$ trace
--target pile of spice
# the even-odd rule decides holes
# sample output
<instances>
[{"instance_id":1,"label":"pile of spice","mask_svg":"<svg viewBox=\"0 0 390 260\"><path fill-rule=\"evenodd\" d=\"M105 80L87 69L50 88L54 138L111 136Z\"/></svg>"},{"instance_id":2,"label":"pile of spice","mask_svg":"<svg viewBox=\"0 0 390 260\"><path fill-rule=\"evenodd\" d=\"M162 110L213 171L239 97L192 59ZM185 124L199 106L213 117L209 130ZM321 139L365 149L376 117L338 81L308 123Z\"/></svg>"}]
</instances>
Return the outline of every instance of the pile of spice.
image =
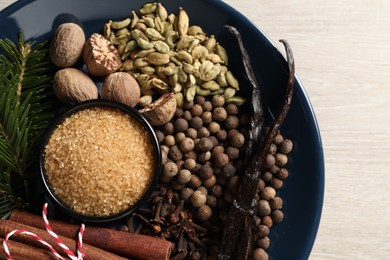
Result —
<instances>
[{"instance_id":1,"label":"pile of spice","mask_svg":"<svg viewBox=\"0 0 390 260\"><path fill-rule=\"evenodd\" d=\"M65 119L53 132L45 148L45 154L44 168L50 186L60 200L80 214L91 216L105 216L118 213L132 206L143 196L150 184L155 174L155 155L151 138L140 122L121 111L110 108L94 107L79 111Z\"/></svg>"}]
</instances>

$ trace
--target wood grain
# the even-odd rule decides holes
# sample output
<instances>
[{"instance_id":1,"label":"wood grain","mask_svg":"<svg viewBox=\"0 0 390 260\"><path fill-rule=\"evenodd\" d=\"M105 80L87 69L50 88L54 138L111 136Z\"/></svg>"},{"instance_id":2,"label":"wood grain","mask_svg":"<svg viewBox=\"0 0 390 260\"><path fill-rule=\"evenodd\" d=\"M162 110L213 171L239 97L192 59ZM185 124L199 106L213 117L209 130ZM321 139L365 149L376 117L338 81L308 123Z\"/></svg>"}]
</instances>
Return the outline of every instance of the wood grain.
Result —
<instances>
[{"instance_id":1,"label":"wood grain","mask_svg":"<svg viewBox=\"0 0 390 260\"><path fill-rule=\"evenodd\" d=\"M275 42L281 38L287 39L293 48L296 61L296 70L309 96L315 111L321 131L325 155L326 173L325 202L319 231L310 259L316 260L339 259L388 259L390 254L390 172L390 108L390 15L390 0L384 0L346 0L342 1L298 0L277 1L265 0L226 0L226 2L248 17ZM10 0L0 0L0 10L14 1Z\"/></svg>"}]
</instances>

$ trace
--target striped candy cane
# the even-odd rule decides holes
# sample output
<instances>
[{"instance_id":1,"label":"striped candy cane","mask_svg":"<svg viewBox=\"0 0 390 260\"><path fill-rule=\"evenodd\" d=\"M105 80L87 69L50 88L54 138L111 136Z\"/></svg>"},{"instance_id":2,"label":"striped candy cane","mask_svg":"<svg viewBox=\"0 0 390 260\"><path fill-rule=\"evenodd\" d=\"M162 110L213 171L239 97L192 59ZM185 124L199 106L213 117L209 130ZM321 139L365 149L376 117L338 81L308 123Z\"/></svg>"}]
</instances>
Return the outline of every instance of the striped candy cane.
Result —
<instances>
[{"instance_id":1,"label":"striped candy cane","mask_svg":"<svg viewBox=\"0 0 390 260\"><path fill-rule=\"evenodd\" d=\"M68 256L72 260L82 260L85 255L82 249L82 238L84 233L85 227L84 223L81 225L80 230L78 235L77 250L77 258L75 255L63 242L58 236L52 229L47 218L47 208L48 204L46 202L43 207L43 211L42 214L44 222L45 227L49 234L54 238L57 243L61 248ZM28 235L32 237L47 247L57 258L62 260L64 259L52 246L35 234L31 232L24 230L13 230L7 234L3 242L3 246L4 250L7 260L11 260L13 259L10 253L8 246L8 241L11 236L16 234L23 234Z\"/></svg>"}]
</instances>

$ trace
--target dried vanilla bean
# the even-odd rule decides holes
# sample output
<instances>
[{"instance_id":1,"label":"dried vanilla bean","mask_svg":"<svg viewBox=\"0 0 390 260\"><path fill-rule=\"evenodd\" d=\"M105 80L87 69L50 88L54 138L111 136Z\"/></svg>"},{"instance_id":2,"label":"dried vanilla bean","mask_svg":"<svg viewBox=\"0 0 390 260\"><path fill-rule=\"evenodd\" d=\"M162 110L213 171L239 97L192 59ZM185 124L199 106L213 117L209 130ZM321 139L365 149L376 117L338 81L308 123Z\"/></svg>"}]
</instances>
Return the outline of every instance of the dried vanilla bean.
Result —
<instances>
[{"instance_id":1,"label":"dried vanilla bean","mask_svg":"<svg viewBox=\"0 0 390 260\"><path fill-rule=\"evenodd\" d=\"M252 86L252 90L251 107L252 111L250 127L249 134L249 139L247 145L245 160L246 164L248 163L252 155L255 145L259 143L261 133L264 122L264 110L261 98L261 87L256 78L250 60L249 56L245 48L242 40L241 35L238 30L234 27L229 25L224 25L235 37L237 41L242 55L242 59L246 74L248 80Z\"/></svg>"},{"instance_id":2,"label":"dried vanilla bean","mask_svg":"<svg viewBox=\"0 0 390 260\"><path fill-rule=\"evenodd\" d=\"M241 233L244 228L251 225L244 225L252 219L255 214L254 206L256 203L255 196L258 190L258 181L260 177L260 173L264 163L273 139L286 117L291 104L294 82L295 66L292 51L289 45L285 40L281 40L285 47L286 51L287 61L289 69L289 74L285 97L281 110L269 130L261 148L253 155L246 169L239 187L237 195L229 212L221 243L218 259L231 259L235 250L238 249L237 255L243 255L246 259L249 255L245 247L237 248L238 239Z\"/></svg>"}]
</instances>

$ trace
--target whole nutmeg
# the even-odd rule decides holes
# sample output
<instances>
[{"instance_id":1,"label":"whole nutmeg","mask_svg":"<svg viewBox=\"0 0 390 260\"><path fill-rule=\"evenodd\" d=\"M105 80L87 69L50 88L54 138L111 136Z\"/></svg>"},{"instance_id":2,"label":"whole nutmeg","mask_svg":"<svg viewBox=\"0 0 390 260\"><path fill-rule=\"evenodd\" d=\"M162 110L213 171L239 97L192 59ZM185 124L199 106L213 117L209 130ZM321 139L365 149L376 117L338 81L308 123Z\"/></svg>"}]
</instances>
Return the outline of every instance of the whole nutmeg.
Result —
<instances>
[{"instance_id":1,"label":"whole nutmeg","mask_svg":"<svg viewBox=\"0 0 390 260\"><path fill-rule=\"evenodd\" d=\"M103 83L101 93L103 98L117 101L127 105L131 107L135 107L139 101L141 93L140 92L140 88L135 78L129 74L124 72L117 72L107 76Z\"/></svg>"},{"instance_id":2,"label":"whole nutmeg","mask_svg":"<svg viewBox=\"0 0 390 260\"><path fill-rule=\"evenodd\" d=\"M169 122L173 118L176 108L177 102L176 104L176 99L174 93L165 93L154 102L148 105L139 111L148 121L151 125L156 126L163 125Z\"/></svg>"},{"instance_id":3,"label":"whole nutmeg","mask_svg":"<svg viewBox=\"0 0 390 260\"><path fill-rule=\"evenodd\" d=\"M98 97L98 90L94 82L86 74L79 70L74 68L66 68L56 72L54 76L53 83L53 90L55 94L60 100L66 104L72 104L88 100L97 99Z\"/></svg>"},{"instance_id":4,"label":"whole nutmeg","mask_svg":"<svg viewBox=\"0 0 390 260\"><path fill-rule=\"evenodd\" d=\"M86 42L84 46L83 53L83 59L86 65L88 70L92 75L97 76L106 76L114 72L120 68L121 64L121 58L118 51L111 42L107 40L104 36L97 33L94 33Z\"/></svg>"},{"instance_id":5,"label":"whole nutmeg","mask_svg":"<svg viewBox=\"0 0 390 260\"><path fill-rule=\"evenodd\" d=\"M85 43L85 35L83 29L78 25L74 23L64 23L59 26L56 30L51 43L49 51L51 61L58 67L63 68L67 68L72 66L78 61L81 56L83 51L83 47Z\"/></svg>"}]
</instances>

